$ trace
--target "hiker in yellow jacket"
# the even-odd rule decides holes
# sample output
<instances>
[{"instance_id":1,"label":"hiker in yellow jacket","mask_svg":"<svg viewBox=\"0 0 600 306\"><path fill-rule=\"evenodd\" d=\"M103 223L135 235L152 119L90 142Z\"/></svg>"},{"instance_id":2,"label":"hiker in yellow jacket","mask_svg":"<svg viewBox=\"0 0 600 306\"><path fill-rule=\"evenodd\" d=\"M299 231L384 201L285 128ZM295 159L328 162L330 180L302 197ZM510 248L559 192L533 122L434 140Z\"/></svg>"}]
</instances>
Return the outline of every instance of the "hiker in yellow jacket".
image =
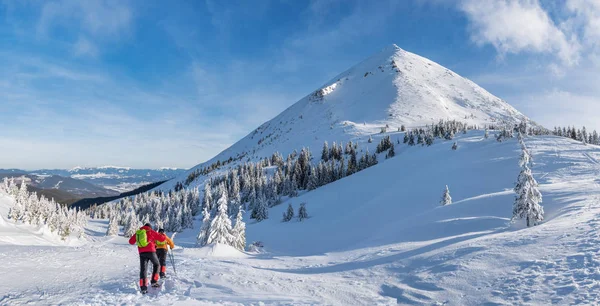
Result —
<instances>
[{"instance_id":1,"label":"hiker in yellow jacket","mask_svg":"<svg viewBox=\"0 0 600 306\"><path fill-rule=\"evenodd\" d=\"M166 276L166 260L168 249L168 245L173 250L175 246L171 239L165 235L164 231L161 227L158 232L159 236L162 241L156 240L156 253L158 257L160 264L160 277L163 278Z\"/></svg>"}]
</instances>

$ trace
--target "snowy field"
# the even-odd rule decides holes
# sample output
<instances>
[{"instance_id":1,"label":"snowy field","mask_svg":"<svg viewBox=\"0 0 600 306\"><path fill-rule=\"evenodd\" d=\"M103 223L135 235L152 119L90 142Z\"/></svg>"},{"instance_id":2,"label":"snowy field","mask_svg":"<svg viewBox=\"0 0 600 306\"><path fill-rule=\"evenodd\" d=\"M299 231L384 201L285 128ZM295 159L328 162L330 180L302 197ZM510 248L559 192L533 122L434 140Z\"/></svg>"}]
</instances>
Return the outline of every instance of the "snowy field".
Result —
<instances>
[{"instance_id":1,"label":"snowy field","mask_svg":"<svg viewBox=\"0 0 600 306\"><path fill-rule=\"evenodd\" d=\"M265 245L263 253L241 253L225 246L193 247L199 226L176 235L174 255L177 273L169 266L170 277L159 291L140 295L137 286L139 263L136 248L127 244L126 237L105 237L107 220L93 220L89 222L87 240L63 243L42 229L14 225L5 217L12 200L0 195L0 259L4 268L4 281L0 283L0 305L40 305L70 304L85 305L361 305L432 304L437 305L600 304L600 238L596 230L600 224L600 148L553 136L529 137L524 140L533 156L533 174L540 184L546 219L540 226L525 228L522 222L509 224L514 196L512 190L519 171L517 163L520 150L516 138L500 143L491 137L484 140L482 131L473 131L465 135L457 135L459 150L451 151L452 141L438 141L431 147L397 145L395 157L351 176L291 199L295 209L305 201L310 218L302 222L280 223L288 201L269 210L270 218L258 224L247 220L247 242L262 241ZM438 204L446 184L455 203L442 207Z\"/></svg>"}]
</instances>

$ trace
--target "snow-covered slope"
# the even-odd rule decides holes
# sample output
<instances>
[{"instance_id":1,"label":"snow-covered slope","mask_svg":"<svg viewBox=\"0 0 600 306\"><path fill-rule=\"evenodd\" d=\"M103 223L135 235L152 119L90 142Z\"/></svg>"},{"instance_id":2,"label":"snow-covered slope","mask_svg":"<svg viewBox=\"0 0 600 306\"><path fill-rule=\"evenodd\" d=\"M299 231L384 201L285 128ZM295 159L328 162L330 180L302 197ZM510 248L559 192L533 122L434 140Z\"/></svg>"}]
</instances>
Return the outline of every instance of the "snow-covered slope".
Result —
<instances>
[{"instance_id":1,"label":"snow-covered slope","mask_svg":"<svg viewBox=\"0 0 600 306\"><path fill-rule=\"evenodd\" d=\"M502 142L483 138L480 130L456 136L460 147L455 152L450 149L451 142L440 141L429 147L398 146L397 155L361 172L292 199L270 209L270 219L258 223L248 222L247 242L259 240L265 244L265 253L240 256L214 246L204 249L193 248L198 228L178 234L174 240L178 247L174 252L176 276L169 263L168 272L171 277L160 291L144 297L137 292L138 256L135 247L127 245L126 237L100 237L106 230L106 221L90 222L90 244L75 248L17 246L0 244L0 259L7 267L4 277L12 281L0 283L0 304L75 304L98 305L133 304L192 305L286 305L500 305L599 304L600 266L600 238L596 229L600 224L600 183L600 147L552 136L528 137L525 142L533 156L533 174L540 183L546 217L544 224L524 229L522 221L514 225L509 224L514 196L511 191L519 170L517 165L519 146L515 139ZM310 218L304 221L280 222L281 215L290 201L297 210L299 202L306 202ZM438 204L447 183L454 203L443 207Z\"/></svg>"},{"instance_id":2,"label":"snow-covered slope","mask_svg":"<svg viewBox=\"0 0 600 306\"><path fill-rule=\"evenodd\" d=\"M457 120L479 125L494 124L517 123L527 118L507 103L491 94L471 81L430 60L401 49L397 45L392 45L337 76L287 109L279 115L262 125L242 139L210 160L192 169L193 170L213 163L243 156L243 160L254 159L270 156L275 150L285 155L307 146L314 152L318 152L325 141L345 142L380 132L383 127L389 126L388 131L395 131L403 125L410 128L436 123L440 120ZM160 188L171 188L175 182L184 180L187 173Z\"/></svg>"}]
</instances>

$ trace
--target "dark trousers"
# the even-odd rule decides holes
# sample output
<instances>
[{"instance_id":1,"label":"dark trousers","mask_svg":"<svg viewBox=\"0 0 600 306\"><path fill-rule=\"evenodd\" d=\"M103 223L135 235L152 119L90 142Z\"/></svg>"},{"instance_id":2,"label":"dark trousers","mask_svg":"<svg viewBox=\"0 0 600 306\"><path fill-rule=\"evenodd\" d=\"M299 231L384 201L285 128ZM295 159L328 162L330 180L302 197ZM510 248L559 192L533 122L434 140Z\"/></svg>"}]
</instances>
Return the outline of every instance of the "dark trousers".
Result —
<instances>
[{"instance_id":1,"label":"dark trousers","mask_svg":"<svg viewBox=\"0 0 600 306\"><path fill-rule=\"evenodd\" d=\"M158 248L157 247L156 252L160 265L160 275L165 277L166 269L167 249Z\"/></svg>"},{"instance_id":2,"label":"dark trousers","mask_svg":"<svg viewBox=\"0 0 600 306\"><path fill-rule=\"evenodd\" d=\"M148 262L151 262L153 266L152 279L152 283L158 282L158 278L159 262L156 252L144 252L139 254L140 258L140 280L146 280L146 276L148 264ZM147 283L144 284L147 285Z\"/></svg>"}]
</instances>

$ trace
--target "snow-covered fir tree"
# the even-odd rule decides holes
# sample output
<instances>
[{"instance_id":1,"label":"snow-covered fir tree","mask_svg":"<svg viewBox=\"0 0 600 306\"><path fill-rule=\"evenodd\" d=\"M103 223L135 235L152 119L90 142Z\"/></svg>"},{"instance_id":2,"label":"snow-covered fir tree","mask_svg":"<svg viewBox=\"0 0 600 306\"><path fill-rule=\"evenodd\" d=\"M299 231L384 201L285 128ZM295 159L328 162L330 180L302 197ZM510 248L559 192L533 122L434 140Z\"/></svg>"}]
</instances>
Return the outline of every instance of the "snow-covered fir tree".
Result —
<instances>
[{"instance_id":1,"label":"snow-covered fir tree","mask_svg":"<svg viewBox=\"0 0 600 306\"><path fill-rule=\"evenodd\" d=\"M289 222L294 216L294 210L291 203L289 203L286 212L283 213L283 216L282 221L285 222Z\"/></svg>"},{"instance_id":2,"label":"snow-covered fir tree","mask_svg":"<svg viewBox=\"0 0 600 306\"><path fill-rule=\"evenodd\" d=\"M245 232L246 228L245 224L242 219L243 215L243 210L238 208L238 212L237 212L235 224L232 230L232 238L233 236L232 246L241 251L245 250L246 243Z\"/></svg>"},{"instance_id":3,"label":"snow-covered fir tree","mask_svg":"<svg viewBox=\"0 0 600 306\"><path fill-rule=\"evenodd\" d=\"M311 171L308 182L307 189L309 190L313 190L319 187L319 180L317 170L318 169L313 166L311 169Z\"/></svg>"},{"instance_id":4,"label":"snow-covered fir tree","mask_svg":"<svg viewBox=\"0 0 600 306\"><path fill-rule=\"evenodd\" d=\"M329 147L327 141L325 141L323 146L322 151L321 159L326 162L327 161L329 160L329 154L330 156Z\"/></svg>"},{"instance_id":5,"label":"snow-covered fir tree","mask_svg":"<svg viewBox=\"0 0 600 306\"><path fill-rule=\"evenodd\" d=\"M542 196L538 188L538 185L530 170L526 165L519 174L518 181L515 187L516 198L513 207L513 219L526 219L527 226L533 226L538 224L543 220L544 212L543 208L540 204L542 201Z\"/></svg>"},{"instance_id":6,"label":"snow-covered fir tree","mask_svg":"<svg viewBox=\"0 0 600 306\"><path fill-rule=\"evenodd\" d=\"M449 190L448 185L446 185L440 202L442 206L447 205L452 203L452 198L451 198Z\"/></svg>"},{"instance_id":7,"label":"snow-covered fir tree","mask_svg":"<svg viewBox=\"0 0 600 306\"><path fill-rule=\"evenodd\" d=\"M202 203L202 207L208 207L209 211L213 209L212 191L210 182L209 180L205 183L204 188L204 194Z\"/></svg>"},{"instance_id":8,"label":"snow-covered fir tree","mask_svg":"<svg viewBox=\"0 0 600 306\"><path fill-rule=\"evenodd\" d=\"M119 227L117 219L117 215L116 213L112 213L110 217L107 231L106 235L109 236L114 236L118 235L119 231Z\"/></svg>"},{"instance_id":9,"label":"snow-covered fir tree","mask_svg":"<svg viewBox=\"0 0 600 306\"><path fill-rule=\"evenodd\" d=\"M202 213L203 219L202 218L202 223L197 239L196 245L199 246L205 246L208 238L210 228L211 218L210 212L206 206L203 209Z\"/></svg>"},{"instance_id":10,"label":"snow-covered fir tree","mask_svg":"<svg viewBox=\"0 0 600 306\"><path fill-rule=\"evenodd\" d=\"M522 154L522 158L519 163L522 169L519 175L514 189L516 196L513 208L513 215L512 219L526 219L527 226L534 226L543 220L544 214L543 208L540 204L542 201L542 196L538 188L538 183L534 178L526 160L527 160L529 155L523 144Z\"/></svg>"},{"instance_id":11,"label":"snow-covered fir tree","mask_svg":"<svg viewBox=\"0 0 600 306\"><path fill-rule=\"evenodd\" d=\"M259 222L263 220L268 219L268 206L264 197L265 196L261 194L257 203L254 207L252 213L251 212L251 217L255 219Z\"/></svg>"},{"instance_id":12,"label":"snow-covered fir tree","mask_svg":"<svg viewBox=\"0 0 600 306\"><path fill-rule=\"evenodd\" d=\"M141 224L134 210L132 208L129 212L126 225L125 224L124 233L125 237L130 237L134 235L136 231L140 228Z\"/></svg>"},{"instance_id":13,"label":"snow-covered fir tree","mask_svg":"<svg viewBox=\"0 0 600 306\"><path fill-rule=\"evenodd\" d=\"M305 203L301 203L299 209L298 213L298 217L299 221L301 221L309 217L307 212L306 205Z\"/></svg>"},{"instance_id":14,"label":"snow-covered fir tree","mask_svg":"<svg viewBox=\"0 0 600 306\"><path fill-rule=\"evenodd\" d=\"M389 158L393 157L395 156L395 152L394 145L392 144L388 152L387 154L386 152L386 159Z\"/></svg>"},{"instance_id":15,"label":"snow-covered fir tree","mask_svg":"<svg viewBox=\"0 0 600 306\"><path fill-rule=\"evenodd\" d=\"M231 221L227 213L227 192L224 184L222 182L219 186L219 197L216 204L217 210L215 217L212 219L207 240L207 244L218 243L232 245L233 238L231 234L232 228Z\"/></svg>"}]
</instances>

